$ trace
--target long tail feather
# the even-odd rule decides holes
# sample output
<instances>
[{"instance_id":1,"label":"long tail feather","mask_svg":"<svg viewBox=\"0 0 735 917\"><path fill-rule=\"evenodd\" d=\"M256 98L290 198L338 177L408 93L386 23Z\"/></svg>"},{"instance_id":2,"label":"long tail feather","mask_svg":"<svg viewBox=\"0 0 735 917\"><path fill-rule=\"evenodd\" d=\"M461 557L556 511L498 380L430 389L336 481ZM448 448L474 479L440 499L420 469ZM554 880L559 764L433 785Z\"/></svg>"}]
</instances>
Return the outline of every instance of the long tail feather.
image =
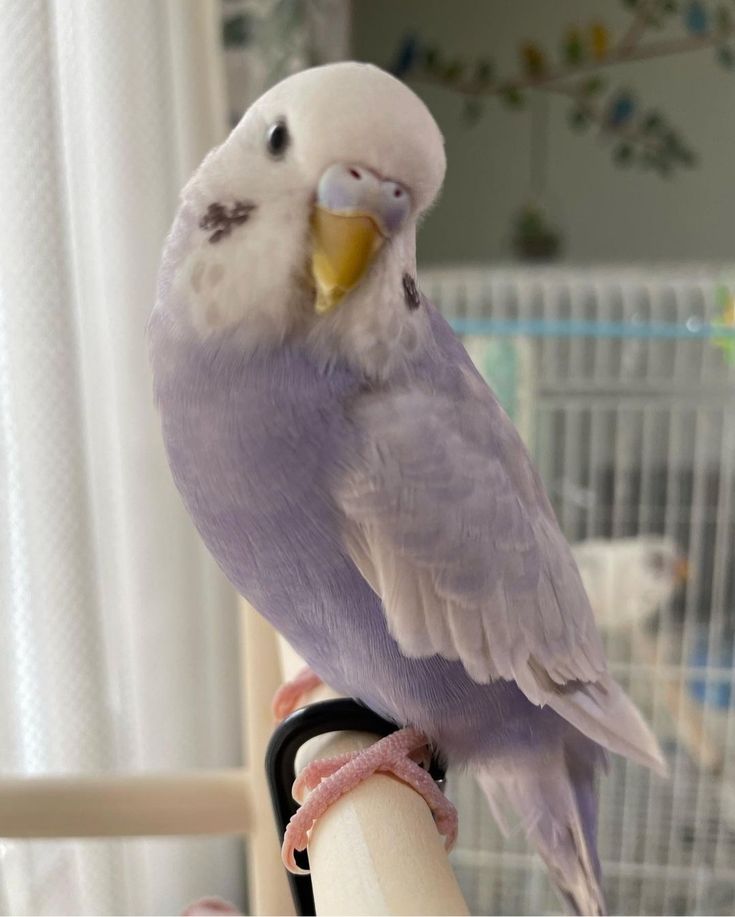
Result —
<instances>
[{"instance_id":1,"label":"long tail feather","mask_svg":"<svg viewBox=\"0 0 735 917\"><path fill-rule=\"evenodd\" d=\"M661 776L667 776L668 770L657 740L634 704L612 677L605 675L596 683L579 683L574 690L561 690L550 687L543 697L544 702L572 724L585 735L599 743L605 748L650 768Z\"/></svg>"},{"instance_id":2,"label":"long tail feather","mask_svg":"<svg viewBox=\"0 0 735 917\"><path fill-rule=\"evenodd\" d=\"M528 760L519 766L510 767L495 764L478 772L477 779L487 797L496 821L503 802L508 802L519 816L530 840L544 860L557 887L576 914L603 915L605 910L596 845L597 806L595 772L604 759L604 752L594 743L579 734L562 740L552 755L535 761Z\"/></svg>"}]
</instances>

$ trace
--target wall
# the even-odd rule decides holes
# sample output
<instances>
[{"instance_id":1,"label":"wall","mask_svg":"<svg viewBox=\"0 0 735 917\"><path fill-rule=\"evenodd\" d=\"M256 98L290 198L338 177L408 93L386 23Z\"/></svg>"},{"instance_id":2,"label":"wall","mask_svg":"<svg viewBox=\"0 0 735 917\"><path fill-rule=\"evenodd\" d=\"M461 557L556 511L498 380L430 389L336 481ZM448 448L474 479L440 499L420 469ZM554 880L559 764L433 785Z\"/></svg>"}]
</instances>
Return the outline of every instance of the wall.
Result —
<instances>
[{"instance_id":1,"label":"wall","mask_svg":"<svg viewBox=\"0 0 735 917\"><path fill-rule=\"evenodd\" d=\"M550 98L550 147L546 202L565 232L565 257L573 262L732 260L734 252L733 221L735 198L735 72L718 66L710 49L609 68L610 77L638 92L646 106L660 106L699 154L700 166L667 179L613 165L608 145L595 133L577 134L566 126L569 104L565 99ZM423 262L504 260L510 257L511 218L529 198L529 156L531 119L528 113L508 112L495 100L475 127L463 125L461 99L446 89L410 83L429 106L445 134L449 167L442 199L423 227L418 248ZM631 19L621 3L608 0L393 0L353 0L353 55L386 67L401 37L413 29L430 42L463 57L491 55L502 75L518 74L518 46L523 39L533 39L553 57L568 24L603 21L617 38Z\"/></svg>"}]
</instances>

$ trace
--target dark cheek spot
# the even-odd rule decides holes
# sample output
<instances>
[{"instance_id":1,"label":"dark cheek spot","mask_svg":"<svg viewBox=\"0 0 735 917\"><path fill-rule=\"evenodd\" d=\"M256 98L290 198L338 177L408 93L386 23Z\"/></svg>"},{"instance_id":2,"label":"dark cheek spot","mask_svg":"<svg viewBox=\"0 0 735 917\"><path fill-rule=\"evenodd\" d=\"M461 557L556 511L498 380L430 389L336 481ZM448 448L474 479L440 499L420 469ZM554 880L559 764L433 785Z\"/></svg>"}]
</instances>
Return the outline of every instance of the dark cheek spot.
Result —
<instances>
[{"instance_id":1,"label":"dark cheek spot","mask_svg":"<svg viewBox=\"0 0 735 917\"><path fill-rule=\"evenodd\" d=\"M419 308L421 301L419 292L414 279L410 274L405 273L402 279L402 283L404 294L404 298L406 305L411 312Z\"/></svg>"},{"instance_id":2,"label":"dark cheek spot","mask_svg":"<svg viewBox=\"0 0 735 917\"><path fill-rule=\"evenodd\" d=\"M250 201L237 200L230 206L217 202L211 203L198 223L200 228L211 233L208 240L211 243L216 243L231 233L233 227L241 225L247 221L257 205Z\"/></svg>"}]
</instances>

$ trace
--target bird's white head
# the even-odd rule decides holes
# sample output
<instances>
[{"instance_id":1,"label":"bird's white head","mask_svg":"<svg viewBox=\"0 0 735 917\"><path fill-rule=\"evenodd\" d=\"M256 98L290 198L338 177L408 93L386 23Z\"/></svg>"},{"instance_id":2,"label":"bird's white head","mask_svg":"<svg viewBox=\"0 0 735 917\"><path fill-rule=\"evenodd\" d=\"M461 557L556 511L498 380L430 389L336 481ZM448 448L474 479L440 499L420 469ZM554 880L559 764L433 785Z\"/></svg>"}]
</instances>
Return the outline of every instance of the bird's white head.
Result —
<instances>
[{"instance_id":1,"label":"bird's white head","mask_svg":"<svg viewBox=\"0 0 735 917\"><path fill-rule=\"evenodd\" d=\"M427 324L420 313L415 277L415 236L417 220L434 202L443 181L445 162L442 134L423 102L401 82L372 65L347 62L307 70L283 80L254 103L224 143L210 153L184 189L181 208L167 249L169 299L201 336L230 332L244 348L275 345L298 334L328 360L342 358L378 375L416 349Z\"/></svg>"},{"instance_id":2,"label":"bird's white head","mask_svg":"<svg viewBox=\"0 0 735 917\"><path fill-rule=\"evenodd\" d=\"M675 540L668 536L640 535L628 538L610 539L593 539L575 544L572 549L599 626L606 631L618 631L640 625L665 606L685 583L689 574L686 556Z\"/></svg>"}]
</instances>

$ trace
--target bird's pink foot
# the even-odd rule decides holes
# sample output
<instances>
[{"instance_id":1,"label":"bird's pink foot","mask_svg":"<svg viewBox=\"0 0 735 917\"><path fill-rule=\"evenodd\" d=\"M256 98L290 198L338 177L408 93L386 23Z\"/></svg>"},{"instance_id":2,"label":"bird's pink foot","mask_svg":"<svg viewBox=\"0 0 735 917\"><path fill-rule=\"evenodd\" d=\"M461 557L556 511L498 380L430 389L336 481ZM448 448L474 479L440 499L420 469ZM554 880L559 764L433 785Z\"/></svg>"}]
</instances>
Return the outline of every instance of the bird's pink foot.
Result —
<instances>
[{"instance_id":1,"label":"bird's pink foot","mask_svg":"<svg viewBox=\"0 0 735 917\"><path fill-rule=\"evenodd\" d=\"M303 769L294 782L292 789L292 797L301 804L307 794L315 789L322 780L331 776L344 765L353 760L361 752L355 751L339 755L321 759L312 762Z\"/></svg>"},{"instance_id":2,"label":"bird's pink foot","mask_svg":"<svg viewBox=\"0 0 735 917\"><path fill-rule=\"evenodd\" d=\"M272 711L276 720L280 721L284 719L303 704L303 698L305 694L317 687L322 683L321 679L306 665L294 678L282 684L273 696L272 705Z\"/></svg>"},{"instance_id":3,"label":"bird's pink foot","mask_svg":"<svg viewBox=\"0 0 735 917\"><path fill-rule=\"evenodd\" d=\"M447 849L451 849L457 837L457 814L455 808L444 796L432 778L412 757L428 745L426 735L411 727L395 732L363 750L316 761L306 767L294 783L293 796L298 801L308 789L311 793L291 819L285 833L282 849L283 862L290 871L297 874L305 872L295 863L295 850L305 850L308 842L308 833L318 818L338 799L375 773L390 773L416 790L429 805L440 833L445 837Z\"/></svg>"}]
</instances>

